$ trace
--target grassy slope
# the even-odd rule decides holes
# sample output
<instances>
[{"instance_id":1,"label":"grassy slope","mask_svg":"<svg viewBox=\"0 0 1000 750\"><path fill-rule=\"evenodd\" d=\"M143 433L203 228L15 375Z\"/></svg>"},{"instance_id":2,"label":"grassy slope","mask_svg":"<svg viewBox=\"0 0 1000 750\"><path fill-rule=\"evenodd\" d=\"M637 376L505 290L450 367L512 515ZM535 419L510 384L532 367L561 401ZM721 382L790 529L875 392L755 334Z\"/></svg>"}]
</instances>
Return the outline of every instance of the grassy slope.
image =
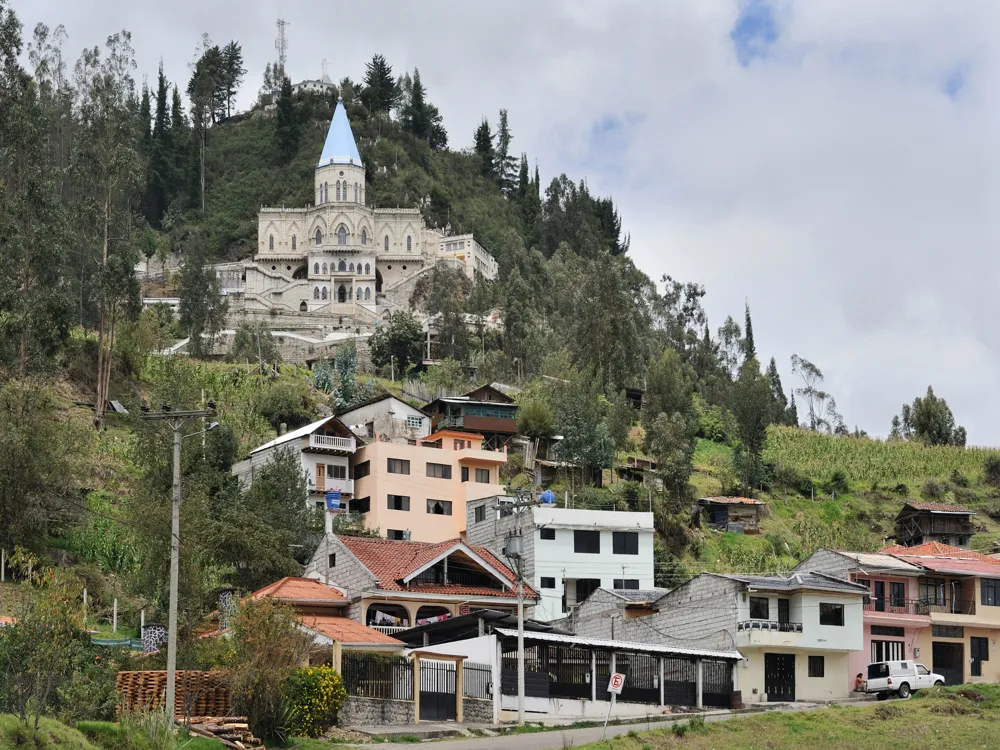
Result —
<instances>
[{"instance_id":1,"label":"grassy slope","mask_svg":"<svg viewBox=\"0 0 1000 750\"><path fill-rule=\"evenodd\" d=\"M734 719L708 725L680 736L670 729L636 733L616 738L612 743L586 745L594 750L610 746L618 750L661 750L667 748L682 748L686 750L753 750L760 748L779 750L850 748L854 750L927 750L931 748L1000 748L1000 736L993 730L1000 717L1000 689L996 686L977 686L968 694L987 699L977 702L958 695L959 688L944 688L915 694L914 699L854 707L833 706L815 711L794 713L771 713Z\"/></svg>"},{"instance_id":2,"label":"grassy slope","mask_svg":"<svg viewBox=\"0 0 1000 750\"><path fill-rule=\"evenodd\" d=\"M61 750L99 750L98 746L92 745L82 733L53 719L45 718L41 720L38 733L34 733L33 724L28 729L22 726L16 716L8 714L0 714L0 750L10 750L16 748L30 748L34 750L43 750L57 747Z\"/></svg>"},{"instance_id":3,"label":"grassy slope","mask_svg":"<svg viewBox=\"0 0 1000 750\"><path fill-rule=\"evenodd\" d=\"M974 549L989 551L995 539L1000 539L1000 525L989 514L1000 517L1000 492L983 483L982 467L989 450L934 447L819 435L800 430L783 428L772 431L765 459L814 481L815 495L807 498L795 490L777 486L759 496L770 504L758 537L704 532L700 538L700 545L687 562L697 569L767 571L788 569L818 546L834 546L873 550L893 534L894 517L907 499L923 499L922 490L927 481L935 481L944 494L938 501L959 503L977 511L974 521L977 532L971 541ZM721 493L720 467L726 464L731 454L729 447L700 439L695 456L695 472L691 480L699 496ZM825 486L835 470L847 476L849 493L833 495ZM966 488L951 481L956 470L969 481Z\"/></svg>"}]
</instances>

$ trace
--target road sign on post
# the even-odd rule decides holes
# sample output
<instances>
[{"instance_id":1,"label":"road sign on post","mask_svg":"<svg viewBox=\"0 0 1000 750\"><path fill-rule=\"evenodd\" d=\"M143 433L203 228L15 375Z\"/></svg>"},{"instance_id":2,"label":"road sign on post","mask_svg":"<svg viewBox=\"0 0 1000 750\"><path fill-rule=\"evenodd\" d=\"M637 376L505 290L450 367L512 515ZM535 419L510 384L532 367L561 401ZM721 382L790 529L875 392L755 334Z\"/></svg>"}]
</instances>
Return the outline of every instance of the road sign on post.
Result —
<instances>
[{"instance_id":1,"label":"road sign on post","mask_svg":"<svg viewBox=\"0 0 1000 750\"><path fill-rule=\"evenodd\" d=\"M601 742L603 742L605 738L607 725L616 700L616 697L621 694L624 685L625 675L621 673L612 673L609 682L607 690L611 695L611 700L602 735Z\"/></svg>"},{"instance_id":2,"label":"road sign on post","mask_svg":"<svg viewBox=\"0 0 1000 750\"><path fill-rule=\"evenodd\" d=\"M625 679L625 675L621 673L613 673L610 677L609 683L607 691L613 695L620 695L622 691Z\"/></svg>"}]
</instances>

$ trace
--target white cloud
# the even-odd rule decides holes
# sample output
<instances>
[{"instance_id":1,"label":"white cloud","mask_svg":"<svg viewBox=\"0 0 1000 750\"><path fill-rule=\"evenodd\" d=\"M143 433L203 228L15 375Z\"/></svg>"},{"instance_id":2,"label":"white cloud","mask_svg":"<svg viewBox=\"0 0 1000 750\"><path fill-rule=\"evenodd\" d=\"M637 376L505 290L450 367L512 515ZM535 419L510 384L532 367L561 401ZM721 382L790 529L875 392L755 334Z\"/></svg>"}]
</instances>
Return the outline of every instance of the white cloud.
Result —
<instances>
[{"instance_id":1,"label":"white cloud","mask_svg":"<svg viewBox=\"0 0 1000 750\"><path fill-rule=\"evenodd\" d=\"M332 4L285 0L279 7L290 24L292 78L317 77L325 57L332 77L360 77L371 53L383 53L398 71L418 66L456 147L469 146L477 121L505 106L509 111L517 149L538 160L545 180L563 171L618 200L637 262L655 280L665 273L706 284L712 325L751 302L759 352L776 356L789 386L788 358L794 351L821 366L849 424L884 434L893 413L932 383L977 443L1000 443L1000 407L992 386L1000 375L1000 336L991 311L998 275L996 258L1000 113L995 88L1000 65L993 40L1000 25L1000 6L990 0L845 2L841 0L771 0L778 38L764 57L740 67L729 35L742 6L738 0L702 0L686 3L516 0L500 6L462 0ZM169 78L186 83L188 62L203 30L218 42L239 39L248 62L247 99L257 89L265 62L272 60L276 4L177 0L172 4L14 0L13 5L29 28L38 20L67 24L71 50L94 44L121 26L132 29L141 69L152 79L161 56ZM595 128L610 117L617 126L608 137L595 138ZM952 99L943 90L958 70L963 84Z\"/></svg>"}]
</instances>

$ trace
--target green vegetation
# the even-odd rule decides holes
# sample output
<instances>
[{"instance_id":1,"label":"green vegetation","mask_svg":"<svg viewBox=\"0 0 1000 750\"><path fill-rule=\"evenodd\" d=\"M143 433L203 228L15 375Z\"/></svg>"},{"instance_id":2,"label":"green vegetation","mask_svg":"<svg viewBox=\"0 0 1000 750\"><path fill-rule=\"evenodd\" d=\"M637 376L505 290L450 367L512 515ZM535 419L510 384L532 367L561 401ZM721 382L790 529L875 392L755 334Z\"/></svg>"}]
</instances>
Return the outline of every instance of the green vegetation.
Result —
<instances>
[{"instance_id":1,"label":"green vegetation","mask_svg":"<svg viewBox=\"0 0 1000 750\"><path fill-rule=\"evenodd\" d=\"M24 726L17 717L9 714L0 714L0 749L5 750L13 750L17 748L32 748L36 750L51 750L55 748L62 750L100 750L100 746L91 742L82 732L52 719L42 717L37 732L32 728Z\"/></svg>"},{"instance_id":2,"label":"green vegetation","mask_svg":"<svg viewBox=\"0 0 1000 750\"><path fill-rule=\"evenodd\" d=\"M699 717L676 724L667 729L628 733L609 742L586 745L581 750L612 747L616 750L663 750L669 748L690 750L798 750L805 747L830 750L848 747L860 750L925 750L933 748L997 748L997 739L987 728L1000 718L1000 690L995 684L923 690L908 701L894 701L861 707L832 706L812 711L785 713L771 712L709 724Z\"/></svg>"}]
</instances>

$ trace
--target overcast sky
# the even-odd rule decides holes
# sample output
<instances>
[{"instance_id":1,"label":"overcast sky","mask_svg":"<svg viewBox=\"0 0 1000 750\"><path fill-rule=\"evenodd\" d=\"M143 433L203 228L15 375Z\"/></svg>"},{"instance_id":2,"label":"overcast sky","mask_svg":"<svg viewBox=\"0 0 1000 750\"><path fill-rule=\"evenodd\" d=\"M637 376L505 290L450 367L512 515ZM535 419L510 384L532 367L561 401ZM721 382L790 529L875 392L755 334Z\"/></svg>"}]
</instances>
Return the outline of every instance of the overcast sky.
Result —
<instances>
[{"instance_id":1,"label":"overcast sky","mask_svg":"<svg viewBox=\"0 0 1000 750\"><path fill-rule=\"evenodd\" d=\"M441 109L453 148L469 147L479 119L508 108L516 151L526 151L547 180L560 172L587 180L592 192L614 195L632 239L633 259L656 281L664 274L707 286L706 305L714 331L730 313L742 323L744 298L751 304L757 348L763 360L775 355L787 387L794 385L788 358L795 352L820 366L848 424L883 436L899 406L933 385L969 431L970 443L1000 445L1000 322L995 312L998 282L1000 97L1000 3L993 0L772 0L508 0L502 4L465 0L388 0L348 3L234 0L11 0L27 31L38 21L67 26L71 57L122 27L131 30L140 73L153 81L161 57L169 79L183 83L203 31L218 43L238 39L249 71L241 103L251 102L273 52L278 14L288 20L288 71L292 80L319 77L326 58L330 77L360 79L372 53L383 53L398 72L418 66L431 100Z\"/></svg>"}]
</instances>

